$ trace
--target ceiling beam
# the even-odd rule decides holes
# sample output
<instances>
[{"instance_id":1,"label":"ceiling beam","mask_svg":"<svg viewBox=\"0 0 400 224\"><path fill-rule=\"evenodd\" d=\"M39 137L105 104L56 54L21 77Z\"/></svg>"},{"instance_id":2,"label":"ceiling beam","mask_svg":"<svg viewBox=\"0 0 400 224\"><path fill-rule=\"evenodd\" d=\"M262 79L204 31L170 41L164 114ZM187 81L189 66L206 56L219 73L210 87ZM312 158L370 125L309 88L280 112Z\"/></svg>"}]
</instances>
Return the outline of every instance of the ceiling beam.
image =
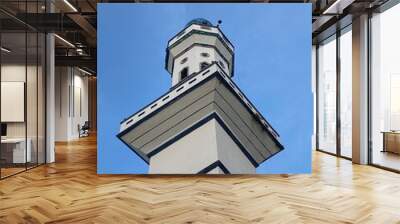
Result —
<instances>
[{"instance_id":1,"label":"ceiling beam","mask_svg":"<svg viewBox=\"0 0 400 224\"><path fill-rule=\"evenodd\" d=\"M97 62L96 58L89 56L55 56L55 65L58 66L72 66L87 67L94 71L96 71L96 66Z\"/></svg>"},{"instance_id":2,"label":"ceiling beam","mask_svg":"<svg viewBox=\"0 0 400 224\"><path fill-rule=\"evenodd\" d=\"M356 0L336 0L326 8L323 12L323 14L342 14L345 8L346 8L354 2Z\"/></svg>"},{"instance_id":3,"label":"ceiling beam","mask_svg":"<svg viewBox=\"0 0 400 224\"><path fill-rule=\"evenodd\" d=\"M85 31L87 35L93 38L96 38L97 34L97 30L88 22L86 18L79 14L68 14L67 16L78 25Z\"/></svg>"}]
</instances>

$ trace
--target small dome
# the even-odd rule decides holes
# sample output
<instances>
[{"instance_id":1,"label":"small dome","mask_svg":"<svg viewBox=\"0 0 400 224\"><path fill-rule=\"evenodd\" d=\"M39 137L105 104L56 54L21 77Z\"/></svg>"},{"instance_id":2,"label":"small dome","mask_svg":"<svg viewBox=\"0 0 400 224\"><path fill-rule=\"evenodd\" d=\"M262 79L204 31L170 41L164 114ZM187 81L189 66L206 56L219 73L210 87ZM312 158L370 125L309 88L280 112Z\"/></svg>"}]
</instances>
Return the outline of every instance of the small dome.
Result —
<instances>
[{"instance_id":1,"label":"small dome","mask_svg":"<svg viewBox=\"0 0 400 224\"><path fill-rule=\"evenodd\" d=\"M212 23L207 20L203 18L198 18L194 19L187 23L186 27L187 27L193 24L202 25L209 26L213 26Z\"/></svg>"}]
</instances>

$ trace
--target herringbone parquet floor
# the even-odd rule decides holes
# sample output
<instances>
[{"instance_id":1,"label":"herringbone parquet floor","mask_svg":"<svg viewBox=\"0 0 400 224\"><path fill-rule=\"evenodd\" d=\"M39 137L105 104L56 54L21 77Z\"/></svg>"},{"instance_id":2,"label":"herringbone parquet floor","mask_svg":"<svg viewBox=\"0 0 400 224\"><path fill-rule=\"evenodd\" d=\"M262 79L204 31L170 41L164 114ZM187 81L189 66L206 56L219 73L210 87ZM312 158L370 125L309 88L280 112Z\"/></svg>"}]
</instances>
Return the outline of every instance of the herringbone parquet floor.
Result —
<instances>
[{"instance_id":1,"label":"herringbone parquet floor","mask_svg":"<svg viewBox=\"0 0 400 224\"><path fill-rule=\"evenodd\" d=\"M92 137L80 141L57 145L57 163L40 167L4 180L0 181L0 223L216 223L361 223L400 223L400 175L372 167L353 165L348 161L321 153L315 152L313 156L313 175L223 176L139 176L120 175L98 176L96 172L96 139Z\"/></svg>"}]
</instances>

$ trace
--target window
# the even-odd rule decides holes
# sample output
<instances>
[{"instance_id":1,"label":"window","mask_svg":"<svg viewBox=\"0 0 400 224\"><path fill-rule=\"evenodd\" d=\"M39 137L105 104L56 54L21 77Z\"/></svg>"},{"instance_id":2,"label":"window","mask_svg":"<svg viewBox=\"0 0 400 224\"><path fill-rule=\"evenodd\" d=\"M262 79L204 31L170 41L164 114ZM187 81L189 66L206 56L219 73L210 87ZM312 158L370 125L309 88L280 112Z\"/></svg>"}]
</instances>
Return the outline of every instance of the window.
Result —
<instances>
[{"instance_id":1,"label":"window","mask_svg":"<svg viewBox=\"0 0 400 224\"><path fill-rule=\"evenodd\" d=\"M372 143L371 148L370 157L373 164L397 170L400 170L400 82L400 65L399 61L400 55L400 45L399 41L400 35L398 31L398 22L400 19L400 3L387 10L376 14L371 19L371 60L371 78L370 83L371 87L370 98L371 109L370 114L370 119L372 123L370 126L371 139Z\"/></svg>"},{"instance_id":2,"label":"window","mask_svg":"<svg viewBox=\"0 0 400 224\"><path fill-rule=\"evenodd\" d=\"M320 43L317 48L316 60L317 66L317 109L316 114L318 115L316 124L317 134L316 145L319 150L349 159L352 157L352 24L336 32L339 35L333 35Z\"/></svg>"},{"instance_id":3,"label":"window","mask_svg":"<svg viewBox=\"0 0 400 224\"><path fill-rule=\"evenodd\" d=\"M202 70L208 67L209 65L210 64L206 62L202 62L201 64L200 62L200 70Z\"/></svg>"},{"instance_id":4,"label":"window","mask_svg":"<svg viewBox=\"0 0 400 224\"><path fill-rule=\"evenodd\" d=\"M209 57L210 55L208 53L204 52L200 54L202 55L200 56L205 57Z\"/></svg>"},{"instance_id":5,"label":"window","mask_svg":"<svg viewBox=\"0 0 400 224\"><path fill-rule=\"evenodd\" d=\"M351 26L349 26L341 32L340 41L340 49L339 53L340 57L340 154L345 157L352 158L352 33Z\"/></svg>"},{"instance_id":6,"label":"window","mask_svg":"<svg viewBox=\"0 0 400 224\"><path fill-rule=\"evenodd\" d=\"M330 38L319 45L318 50L318 95L318 149L328 152L336 154L336 74L337 76L336 67L336 37L335 35Z\"/></svg>"},{"instance_id":7,"label":"window","mask_svg":"<svg viewBox=\"0 0 400 224\"><path fill-rule=\"evenodd\" d=\"M187 57L183 58L180 62L180 64L183 64L187 62L188 58Z\"/></svg>"},{"instance_id":8,"label":"window","mask_svg":"<svg viewBox=\"0 0 400 224\"><path fill-rule=\"evenodd\" d=\"M185 79L188 75L188 67L186 67L182 69L180 73L180 80L181 80Z\"/></svg>"},{"instance_id":9,"label":"window","mask_svg":"<svg viewBox=\"0 0 400 224\"><path fill-rule=\"evenodd\" d=\"M4 13L0 13L2 18L13 23L13 30L5 29L0 29L0 44L2 49L0 51L0 85L1 99L0 110L1 118L0 122L2 138L12 139L12 143L0 144L0 179L4 178L39 165L45 163L45 142L46 138L45 131L46 126L45 123L45 80L46 82L45 72L46 68L45 64L46 53L45 49L46 43L46 38L45 34L30 27L20 26ZM26 1L17 3L20 8L22 17L28 13L39 13L43 0L38 1L30 1L28 9Z\"/></svg>"}]
</instances>

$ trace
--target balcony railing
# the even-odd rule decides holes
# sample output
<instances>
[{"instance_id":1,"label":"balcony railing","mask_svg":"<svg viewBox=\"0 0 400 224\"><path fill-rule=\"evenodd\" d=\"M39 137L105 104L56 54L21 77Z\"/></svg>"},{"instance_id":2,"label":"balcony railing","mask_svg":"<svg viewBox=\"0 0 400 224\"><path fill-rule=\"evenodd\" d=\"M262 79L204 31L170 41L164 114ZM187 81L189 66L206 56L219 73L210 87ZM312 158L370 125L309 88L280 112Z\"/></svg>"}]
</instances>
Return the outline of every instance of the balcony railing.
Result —
<instances>
[{"instance_id":1,"label":"balcony railing","mask_svg":"<svg viewBox=\"0 0 400 224\"><path fill-rule=\"evenodd\" d=\"M237 86L218 64L214 62L205 69L192 76L192 77L181 83L176 86L168 92L157 99L140 110L139 111L123 121L120 126L120 132L121 132L142 120L160 108L164 105L170 102L184 93L189 90L198 83L217 72L220 74L223 79L233 90L243 103L271 134L279 141L279 135L261 114L241 91Z\"/></svg>"}]
</instances>

